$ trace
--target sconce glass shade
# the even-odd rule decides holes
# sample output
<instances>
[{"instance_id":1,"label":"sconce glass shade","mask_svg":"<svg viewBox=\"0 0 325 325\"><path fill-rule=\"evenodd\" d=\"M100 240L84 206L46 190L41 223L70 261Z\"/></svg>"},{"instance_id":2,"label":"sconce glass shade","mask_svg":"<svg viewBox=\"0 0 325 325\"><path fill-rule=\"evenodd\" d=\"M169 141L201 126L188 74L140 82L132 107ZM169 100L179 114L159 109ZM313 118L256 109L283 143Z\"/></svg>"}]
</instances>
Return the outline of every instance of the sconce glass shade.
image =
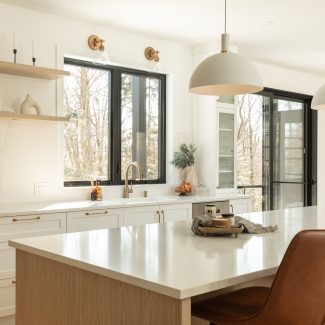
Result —
<instances>
[{"instance_id":1,"label":"sconce glass shade","mask_svg":"<svg viewBox=\"0 0 325 325\"><path fill-rule=\"evenodd\" d=\"M311 104L311 108L317 110L325 110L325 84L318 89L313 97Z\"/></svg>"},{"instance_id":2,"label":"sconce glass shade","mask_svg":"<svg viewBox=\"0 0 325 325\"><path fill-rule=\"evenodd\" d=\"M228 52L220 52L209 57L199 64L193 73L190 82L190 92L195 94L210 95L234 95L257 92L263 90L263 84L261 76L253 63L247 59L237 54Z\"/></svg>"}]
</instances>

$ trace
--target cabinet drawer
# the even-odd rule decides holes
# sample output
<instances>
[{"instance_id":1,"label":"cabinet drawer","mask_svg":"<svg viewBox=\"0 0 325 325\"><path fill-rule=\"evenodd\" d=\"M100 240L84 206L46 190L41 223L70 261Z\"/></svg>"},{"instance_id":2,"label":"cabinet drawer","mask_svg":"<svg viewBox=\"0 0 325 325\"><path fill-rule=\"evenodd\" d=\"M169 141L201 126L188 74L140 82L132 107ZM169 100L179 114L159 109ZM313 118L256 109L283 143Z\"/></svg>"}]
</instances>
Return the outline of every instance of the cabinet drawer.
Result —
<instances>
[{"instance_id":1,"label":"cabinet drawer","mask_svg":"<svg viewBox=\"0 0 325 325\"><path fill-rule=\"evenodd\" d=\"M11 247L8 246L8 242L0 242L0 280L5 279L7 279L13 277L15 272L15 249Z\"/></svg>"},{"instance_id":2,"label":"cabinet drawer","mask_svg":"<svg viewBox=\"0 0 325 325\"><path fill-rule=\"evenodd\" d=\"M192 204L190 203L187 203L183 204L175 204L161 205L160 207L160 211L162 218L161 222L180 221L190 221L192 217Z\"/></svg>"},{"instance_id":3,"label":"cabinet drawer","mask_svg":"<svg viewBox=\"0 0 325 325\"><path fill-rule=\"evenodd\" d=\"M11 217L0 217L0 242L25 237L30 237L42 235L46 235L66 232L66 213L57 213L53 214L44 214L22 215Z\"/></svg>"},{"instance_id":4,"label":"cabinet drawer","mask_svg":"<svg viewBox=\"0 0 325 325\"><path fill-rule=\"evenodd\" d=\"M11 315L15 314L15 279L14 278L10 279L0 280L0 317Z\"/></svg>"},{"instance_id":5,"label":"cabinet drawer","mask_svg":"<svg viewBox=\"0 0 325 325\"><path fill-rule=\"evenodd\" d=\"M121 226L121 221L123 213L123 209L107 209L103 210L93 210L73 212L67 212L67 232L82 231L99 229L108 228L116 228Z\"/></svg>"},{"instance_id":6,"label":"cabinet drawer","mask_svg":"<svg viewBox=\"0 0 325 325\"><path fill-rule=\"evenodd\" d=\"M159 206L146 206L142 207L124 208L124 216L123 225L126 226L141 225L153 223L159 223L160 221Z\"/></svg>"}]
</instances>

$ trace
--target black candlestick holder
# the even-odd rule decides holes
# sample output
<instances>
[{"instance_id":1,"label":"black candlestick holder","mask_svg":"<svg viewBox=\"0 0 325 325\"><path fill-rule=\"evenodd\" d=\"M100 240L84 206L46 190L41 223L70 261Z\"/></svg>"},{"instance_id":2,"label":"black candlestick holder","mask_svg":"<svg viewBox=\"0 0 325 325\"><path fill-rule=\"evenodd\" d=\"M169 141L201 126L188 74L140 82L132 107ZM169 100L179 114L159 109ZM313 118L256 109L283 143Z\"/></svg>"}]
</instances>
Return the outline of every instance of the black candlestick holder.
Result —
<instances>
[{"instance_id":1,"label":"black candlestick holder","mask_svg":"<svg viewBox=\"0 0 325 325\"><path fill-rule=\"evenodd\" d=\"M32 58L33 66L35 66L36 60L36 58L34 57Z\"/></svg>"},{"instance_id":2,"label":"black candlestick holder","mask_svg":"<svg viewBox=\"0 0 325 325\"><path fill-rule=\"evenodd\" d=\"M18 52L17 49L14 48L13 50L14 58L14 63L16 63L16 59L17 53Z\"/></svg>"}]
</instances>

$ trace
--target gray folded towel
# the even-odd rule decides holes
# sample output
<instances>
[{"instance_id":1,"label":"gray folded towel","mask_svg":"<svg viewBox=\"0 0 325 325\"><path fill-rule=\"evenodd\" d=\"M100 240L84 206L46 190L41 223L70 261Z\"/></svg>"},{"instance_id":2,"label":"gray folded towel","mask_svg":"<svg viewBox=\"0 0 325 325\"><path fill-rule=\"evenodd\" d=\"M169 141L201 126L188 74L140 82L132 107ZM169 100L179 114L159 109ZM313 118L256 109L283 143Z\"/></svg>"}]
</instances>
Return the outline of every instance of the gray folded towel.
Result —
<instances>
[{"instance_id":1,"label":"gray folded towel","mask_svg":"<svg viewBox=\"0 0 325 325\"><path fill-rule=\"evenodd\" d=\"M243 226L244 227L244 231L243 232L254 234L258 234L270 232L273 232L278 229L278 226L277 225L264 227L260 224L254 223L246 219L239 216L235 216L235 224L238 224Z\"/></svg>"},{"instance_id":2,"label":"gray folded towel","mask_svg":"<svg viewBox=\"0 0 325 325\"><path fill-rule=\"evenodd\" d=\"M243 232L248 233L254 234L258 234L270 232L273 232L278 229L278 225L263 227L262 225L254 223L244 218L237 216L235 216L235 225L242 225L244 229ZM207 235L202 233L199 229L199 227L210 227L212 226L212 222L210 217L208 216L203 215L203 216L194 217L192 221L192 225L191 228L192 232L198 235Z\"/></svg>"}]
</instances>

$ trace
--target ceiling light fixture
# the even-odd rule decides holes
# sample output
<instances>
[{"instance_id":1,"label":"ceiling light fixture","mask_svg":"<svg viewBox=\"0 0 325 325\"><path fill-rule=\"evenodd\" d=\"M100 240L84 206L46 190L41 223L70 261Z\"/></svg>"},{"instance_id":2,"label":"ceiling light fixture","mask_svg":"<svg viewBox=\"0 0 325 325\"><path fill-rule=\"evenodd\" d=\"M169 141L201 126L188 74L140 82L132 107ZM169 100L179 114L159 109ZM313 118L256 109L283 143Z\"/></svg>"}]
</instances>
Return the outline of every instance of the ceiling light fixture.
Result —
<instances>
[{"instance_id":1,"label":"ceiling light fixture","mask_svg":"<svg viewBox=\"0 0 325 325\"><path fill-rule=\"evenodd\" d=\"M249 93L254 93L262 90L263 88L262 78L253 63L247 59L237 54L229 52L229 35L226 31L227 15L227 4L225 0L225 32L222 36L221 41L221 53L215 54L209 57L199 64L193 73L190 82L190 92L203 95L233 95Z\"/></svg>"},{"instance_id":2,"label":"ceiling light fixture","mask_svg":"<svg viewBox=\"0 0 325 325\"><path fill-rule=\"evenodd\" d=\"M324 110L325 108L325 84L318 89L313 97L311 104L311 108L315 110Z\"/></svg>"}]
</instances>

